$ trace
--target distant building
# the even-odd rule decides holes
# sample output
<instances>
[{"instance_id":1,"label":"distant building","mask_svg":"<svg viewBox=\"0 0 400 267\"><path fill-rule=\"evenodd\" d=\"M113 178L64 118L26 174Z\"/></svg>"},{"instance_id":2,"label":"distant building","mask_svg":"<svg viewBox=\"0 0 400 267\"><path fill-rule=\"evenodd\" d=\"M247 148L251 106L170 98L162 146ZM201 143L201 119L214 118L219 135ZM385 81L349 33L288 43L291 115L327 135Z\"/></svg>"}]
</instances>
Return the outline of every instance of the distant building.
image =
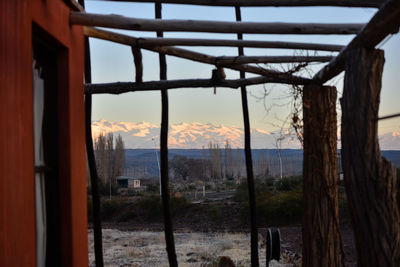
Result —
<instances>
[{"instance_id":1,"label":"distant building","mask_svg":"<svg viewBox=\"0 0 400 267\"><path fill-rule=\"evenodd\" d=\"M135 177L123 176L118 176L116 179L117 183L120 188L136 189L140 189L141 187L140 179L134 178Z\"/></svg>"}]
</instances>

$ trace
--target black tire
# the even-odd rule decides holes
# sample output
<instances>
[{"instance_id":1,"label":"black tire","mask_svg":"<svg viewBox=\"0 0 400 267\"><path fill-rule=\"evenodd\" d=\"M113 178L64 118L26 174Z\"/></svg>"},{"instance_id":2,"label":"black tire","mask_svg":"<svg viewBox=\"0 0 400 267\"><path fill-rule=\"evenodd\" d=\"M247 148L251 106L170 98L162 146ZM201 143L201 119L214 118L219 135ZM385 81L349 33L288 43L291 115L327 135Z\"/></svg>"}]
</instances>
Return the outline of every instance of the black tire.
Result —
<instances>
[{"instance_id":1,"label":"black tire","mask_svg":"<svg viewBox=\"0 0 400 267\"><path fill-rule=\"evenodd\" d=\"M265 238L266 246L266 257L267 267L268 267L269 263L269 262L272 258L272 233L270 228L268 228L266 234L266 240Z\"/></svg>"},{"instance_id":2,"label":"black tire","mask_svg":"<svg viewBox=\"0 0 400 267\"><path fill-rule=\"evenodd\" d=\"M278 229L272 232L272 254L271 252L272 259L279 261L280 260L281 250L280 234L280 230Z\"/></svg>"}]
</instances>

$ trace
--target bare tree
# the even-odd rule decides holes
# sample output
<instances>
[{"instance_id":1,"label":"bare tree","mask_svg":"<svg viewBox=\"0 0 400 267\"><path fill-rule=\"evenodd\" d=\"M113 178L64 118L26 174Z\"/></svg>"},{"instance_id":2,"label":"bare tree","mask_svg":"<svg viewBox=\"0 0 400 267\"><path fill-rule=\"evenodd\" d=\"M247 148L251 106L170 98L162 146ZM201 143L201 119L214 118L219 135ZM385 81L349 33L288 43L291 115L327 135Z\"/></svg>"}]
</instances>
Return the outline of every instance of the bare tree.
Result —
<instances>
[{"instance_id":1,"label":"bare tree","mask_svg":"<svg viewBox=\"0 0 400 267\"><path fill-rule=\"evenodd\" d=\"M257 161L257 174L258 176L266 178L269 174L269 171L268 164L267 160L263 151L261 151L259 155L259 157Z\"/></svg>"},{"instance_id":2,"label":"bare tree","mask_svg":"<svg viewBox=\"0 0 400 267\"><path fill-rule=\"evenodd\" d=\"M233 179L234 175L234 159L232 149L229 143L229 140L226 140L225 145L224 165L225 169L225 178L229 179Z\"/></svg>"},{"instance_id":3,"label":"bare tree","mask_svg":"<svg viewBox=\"0 0 400 267\"><path fill-rule=\"evenodd\" d=\"M204 184L206 179L211 177L210 168L210 164L209 155L207 155L207 152L204 146L202 148L202 162L203 172L204 178L203 176Z\"/></svg>"},{"instance_id":4,"label":"bare tree","mask_svg":"<svg viewBox=\"0 0 400 267\"><path fill-rule=\"evenodd\" d=\"M211 164L211 177L214 179L221 179L222 177L223 170L222 167L222 152L220 148L218 143L209 142L209 147L208 147Z\"/></svg>"},{"instance_id":5,"label":"bare tree","mask_svg":"<svg viewBox=\"0 0 400 267\"><path fill-rule=\"evenodd\" d=\"M95 142L95 151L96 164L100 180L104 183L106 183L108 178L106 174L108 169L106 157L106 138L104 134L100 133Z\"/></svg>"},{"instance_id":6,"label":"bare tree","mask_svg":"<svg viewBox=\"0 0 400 267\"><path fill-rule=\"evenodd\" d=\"M115 142L115 149L114 146L114 137L112 133L105 135L102 132L97 138L94 145L95 152L96 164L98 171L99 176L102 182L110 185L115 182L116 177L122 174L124 166L125 160L125 148L124 143L122 137L118 135Z\"/></svg>"},{"instance_id":7,"label":"bare tree","mask_svg":"<svg viewBox=\"0 0 400 267\"><path fill-rule=\"evenodd\" d=\"M276 151L278 155L279 160L280 172L280 179L284 178L283 177L283 173L282 158L281 154L282 142L284 138L285 137L281 134L278 138L275 138L275 143Z\"/></svg>"},{"instance_id":8,"label":"bare tree","mask_svg":"<svg viewBox=\"0 0 400 267\"><path fill-rule=\"evenodd\" d=\"M124 167L125 161L125 148L123 140L121 136L122 135L118 135L116 139L115 149L114 166L114 171L113 176L114 178L121 175Z\"/></svg>"},{"instance_id":9,"label":"bare tree","mask_svg":"<svg viewBox=\"0 0 400 267\"><path fill-rule=\"evenodd\" d=\"M236 155L236 173L237 179L241 179L242 175L243 161L242 155L241 153L241 149L239 148L237 148Z\"/></svg>"},{"instance_id":10,"label":"bare tree","mask_svg":"<svg viewBox=\"0 0 400 267\"><path fill-rule=\"evenodd\" d=\"M113 142L114 138L112 133L108 133L106 136L106 164L108 168L107 171L107 182L111 185L112 181L113 183L113 177L112 177L114 170L113 172L114 166L114 147Z\"/></svg>"}]
</instances>

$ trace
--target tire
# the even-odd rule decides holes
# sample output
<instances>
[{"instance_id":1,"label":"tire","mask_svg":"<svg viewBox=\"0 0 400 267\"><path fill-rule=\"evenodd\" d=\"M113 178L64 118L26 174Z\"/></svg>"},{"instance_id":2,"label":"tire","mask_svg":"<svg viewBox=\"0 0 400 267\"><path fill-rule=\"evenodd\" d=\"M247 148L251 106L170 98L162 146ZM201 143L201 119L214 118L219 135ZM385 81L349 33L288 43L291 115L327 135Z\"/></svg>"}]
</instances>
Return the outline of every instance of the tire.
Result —
<instances>
[{"instance_id":1,"label":"tire","mask_svg":"<svg viewBox=\"0 0 400 267\"><path fill-rule=\"evenodd\" d=\"M278 229L272 232L272 251L271 255L274 260L278 261L280 260L281 250L280 234L280 230Z\"/></svg>"}]
</instances>

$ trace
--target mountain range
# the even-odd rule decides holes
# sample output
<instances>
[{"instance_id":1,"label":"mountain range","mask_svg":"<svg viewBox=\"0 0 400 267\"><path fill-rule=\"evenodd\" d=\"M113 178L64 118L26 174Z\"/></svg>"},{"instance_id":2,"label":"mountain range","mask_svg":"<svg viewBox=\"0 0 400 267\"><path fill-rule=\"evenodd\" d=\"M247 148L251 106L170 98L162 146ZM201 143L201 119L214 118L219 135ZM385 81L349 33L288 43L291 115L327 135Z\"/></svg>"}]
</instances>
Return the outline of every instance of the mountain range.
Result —
<instances>
[{"instance_id":1,"label":"mountain range","mask_svg":"<svg viewBox=\"0 0 400 267\"><path fill-rule=\"evenodd\" d=\"M189 123L183 122L184 123L172 124L169 125L169 139L168 137L169 148L191 149L207 147L210 142L218 143L220 146L224 146L226 140L228 140L232 148L243 148L244 133L243 128L205 123L193 122ZM160 126L147 122L113 122L102 119L97 121L92 121L92 132L94 139L101 133L107 134L111 132L115 135L121 135L125 143L126 148L136 149L137 148L153 148L158 147L159 140ZM281 131L269 132L261 129L251 128L251 146L256 149L267 148L277 148L277 141L280 136L284 137L280 144L280 148L293 149L301 149L301 145L294 133L287 131L281 134ZM382 150L400 150L400 132L382 134L379 138L380 145Z\"/></svg>"}]
</instances>

